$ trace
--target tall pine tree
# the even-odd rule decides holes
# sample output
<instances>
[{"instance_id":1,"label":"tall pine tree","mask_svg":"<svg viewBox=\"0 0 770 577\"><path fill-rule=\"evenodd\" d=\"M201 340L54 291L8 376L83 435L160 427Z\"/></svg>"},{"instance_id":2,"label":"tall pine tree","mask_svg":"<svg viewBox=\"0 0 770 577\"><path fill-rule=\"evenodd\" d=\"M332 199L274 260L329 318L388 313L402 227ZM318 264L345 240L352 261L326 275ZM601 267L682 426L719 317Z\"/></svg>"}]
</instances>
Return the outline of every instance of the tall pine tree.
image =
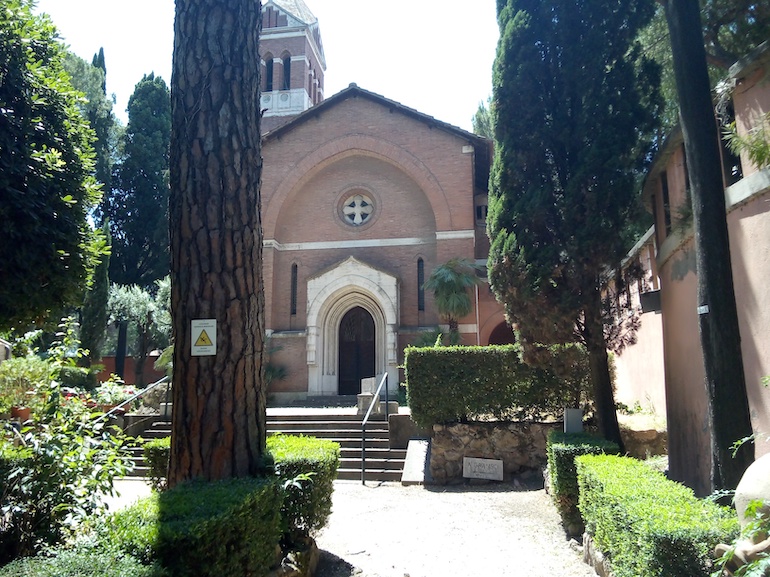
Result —
<instances>
[{"instance_id":1,"label":"tall pine tree","mask_svg":"<svg viewBox=\"0 0 770 577\"><path fill-rule=\"evenodd\" d=\"M638 175L650 144L646 137L654 127L660 101L658 67L644 58L635 40L639 30L649 22L655 9L651 0L601 0L577 3L571 0L498 0L498 18L501 32L493 79L493 111L496 145L490 188L488 231L492 244L488 265L492 288L517 330L528 360L537 363L538 345L581 341L588 350L599 428L605 437L621 443L609 370L602 293L603 275L620 262L628 247L623 234L638 207Z\"/></svg>"},{"instance_id":2,"label":"tall pine tree","mask_svg":"<svg viewBox=\"0 0 770 577\"><path fill-rule=\"evenodd\" d=\"M213 3L208 0L176 0L172 94L174 105L171 175L172 302L174 347L172 444L168 479L170 486L195 477L209 479L250 476L259 472L265 447L264 310L260 200L261 150L259 104L259 31L261 24L261 3L253 0L234 0ZM216 319L216 355L191 356L193 319Z\"/></svg>"},{"instance_id":3,"label":"tall pine tree","mask_svg":"<svg viewBox=\"0 0 770 577\"><path fill-rule=\"evenodd\" d=\"M734 452L733 443L753 434L742 356L740 333L733 281L718 134L713 109L697 0L666 0L664 4L670 32L681 122L687 158L688 177L691 185L696 265L698 280L697 295L699 331L704 360L704 368L708 399L712 455L711 472L711 490L735 489L745 471L754 459L754 445L746 442Z\"/></svg>"}]
</instances>

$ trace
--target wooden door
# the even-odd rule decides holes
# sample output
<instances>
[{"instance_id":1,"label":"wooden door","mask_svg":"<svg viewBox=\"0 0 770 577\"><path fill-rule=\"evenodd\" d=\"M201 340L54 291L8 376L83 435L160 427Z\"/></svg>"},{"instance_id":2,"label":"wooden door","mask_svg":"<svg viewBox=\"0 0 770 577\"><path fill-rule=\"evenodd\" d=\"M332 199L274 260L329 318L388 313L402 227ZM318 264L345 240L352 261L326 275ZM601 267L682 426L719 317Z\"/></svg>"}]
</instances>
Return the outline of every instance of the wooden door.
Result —
<instances>
[{"instance_id":1,"label":"wooden door","mask_svg":"<svg viewBox=\"0 0 770 577\"><path fill-rule=\"evenodd\" d=\"M339 376L338 389L340 395L353 395L361 392L361 379L375 376L375 330L373 317L362 307L354 307L345 314L340 324L339 337Z\"/></svg>"}]
</instances>

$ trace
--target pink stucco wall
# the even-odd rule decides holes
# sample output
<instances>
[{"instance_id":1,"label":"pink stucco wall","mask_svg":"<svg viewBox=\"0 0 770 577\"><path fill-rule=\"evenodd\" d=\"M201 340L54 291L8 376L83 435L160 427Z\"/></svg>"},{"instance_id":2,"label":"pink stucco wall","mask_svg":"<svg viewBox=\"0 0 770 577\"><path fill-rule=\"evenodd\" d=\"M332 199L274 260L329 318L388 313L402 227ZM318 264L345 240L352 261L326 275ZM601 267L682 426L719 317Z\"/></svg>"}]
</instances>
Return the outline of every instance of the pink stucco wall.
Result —
<instances>
[{"instance_id":1,"label":"pink stucco wall","mask_svg":"<svg viewBox=\"0 0 770 577\"><path fill-rule=\"evenodd\" d=\"M661 288L661 330L665 378L670 470L672 477L690 486L700 495L710 492L711 451L707 396L697 318L697 278L691 220L687 217L685 168L681 135L674 133L657 159L646 180L645 195L649 208L655 212L658 274ZM759 169L749 165L744 156L742 160L743 178L725 190L732 268L741 335L744 369L753 428L757 437L756 456L770 453L770 390L762 385L762 378L770 373L770 293L767 289L770 268L770 168ZM734 95L737 127L743 132L770 109L770 48L743 63L746 69L734 68L731 72L736 82ZM670 199L671 228L667 231L664 222L662 176L664 172Z\"/></svg>"},{"instance_id":2,"label":"pink stucco wall","mask_svg":"<svg viewBox=\"0 0 770 577\"><path fill-rule=\"evenodd\" d=\"M770 128L763 119L763 115L767 114L770 109L770 67L767 62L770 51L770 46L766 46L764 53L749 59L742 69L738 64L735 68L735 88L733 92L733 102L736 118L736 126L739 135L743 135L764 122L766 133L770 132ZM758 168L749 162L747 154L743 152L741 160L744 176L757 172Z\"/></svg>"}]
</instances>

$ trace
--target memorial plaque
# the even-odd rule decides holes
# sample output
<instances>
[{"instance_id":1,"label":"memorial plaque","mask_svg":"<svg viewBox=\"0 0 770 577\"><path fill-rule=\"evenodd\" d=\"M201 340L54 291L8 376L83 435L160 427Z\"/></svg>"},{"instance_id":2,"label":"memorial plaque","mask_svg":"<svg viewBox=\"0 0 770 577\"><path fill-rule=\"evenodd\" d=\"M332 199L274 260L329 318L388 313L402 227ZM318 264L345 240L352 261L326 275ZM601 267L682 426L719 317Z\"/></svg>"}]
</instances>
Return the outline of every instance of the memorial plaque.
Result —
<instances>
[{"instance_id":1,"label":"memorial plaque","mask_svg":"<svg viewBox=\"0 0 770 577\"><path fill-rule=\"evenodd\" d=\"M502 481L504 477L503 470L503 461L499 460L465 457L463 459L463 478L470 478L494 480Z\"/></svg>"}]
</instances>

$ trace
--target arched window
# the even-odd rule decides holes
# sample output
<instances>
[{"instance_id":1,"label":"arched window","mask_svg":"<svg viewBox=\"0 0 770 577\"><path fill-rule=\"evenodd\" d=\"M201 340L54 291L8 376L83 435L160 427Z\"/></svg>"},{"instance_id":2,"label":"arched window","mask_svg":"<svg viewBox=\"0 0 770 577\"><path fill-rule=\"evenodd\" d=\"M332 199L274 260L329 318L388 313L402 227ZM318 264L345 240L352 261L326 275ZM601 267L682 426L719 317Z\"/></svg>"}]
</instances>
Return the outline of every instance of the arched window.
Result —
<instances>
[{"instance_id":1,"label":"arched window","mask_svg":"<svg viewBox=\"0 0 770 577\"><path fill-rule=\"evenodd\" d=\"M287 55L283 57L283 79L282 90L290 90L291 68L291 55Z\"/></svg>"},{"instance_id":2,"label":"arched window","mask_svg":"<svg viewBox=\"0 0 770 577\"><path fill-rule=\"evenodd\" d=\"M296 263L291 265L291 277L290 300L290 315L297 315L297 298L298 276L298 267Z\"/></svg>"},{"instance_id":3,"label":"arched window","mask_svg":"<svg viewBox=\"0 0 770 577\"><path fill-rule=\"evenodd\" d=\"M271 54L267 54L265 58L265 63L266 67L265 72L265 86L264 88L265 92L269 92L273 91L273 77L274 67L273 58Z\"/></svg>"},{"instance_id":4,"label":"arched window","mask_svg":"<svg viewBox=\"0 0 770 577\"><path fill-rule=\"evenodd\" d=\"M424 262L422 258L418 258L417 265L418 301L418 311L424 311L425 307L424 282Z\"/></svg>"}]
</instances>

